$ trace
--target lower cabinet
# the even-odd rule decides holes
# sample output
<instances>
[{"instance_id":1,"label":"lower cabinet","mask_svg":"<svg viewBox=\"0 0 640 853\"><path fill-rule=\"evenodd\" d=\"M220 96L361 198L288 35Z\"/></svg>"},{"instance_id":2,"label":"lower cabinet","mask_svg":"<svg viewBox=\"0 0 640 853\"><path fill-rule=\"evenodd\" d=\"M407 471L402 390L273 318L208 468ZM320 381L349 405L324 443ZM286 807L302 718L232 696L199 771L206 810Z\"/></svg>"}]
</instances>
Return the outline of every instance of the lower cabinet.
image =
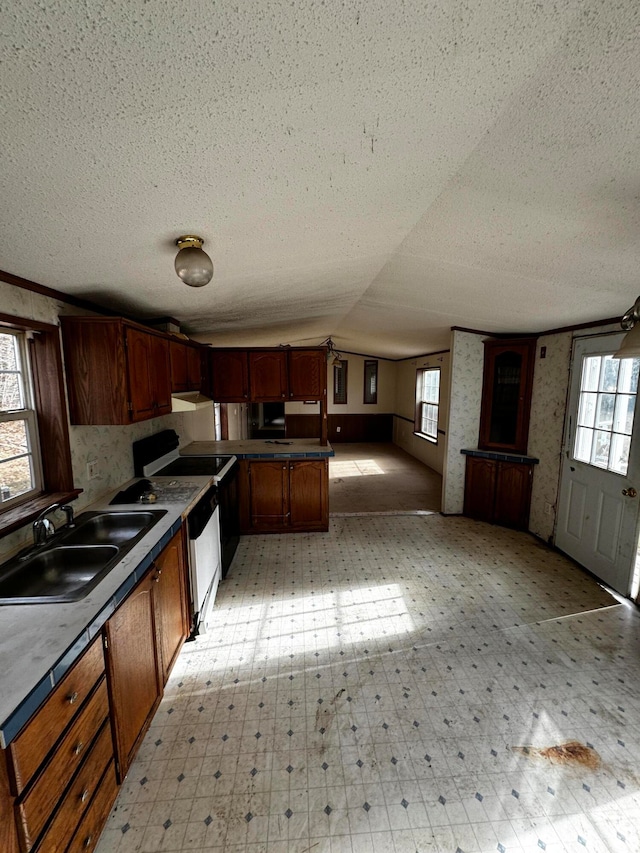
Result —
<instances>
[{"instance_id":1,"label":"lower cabinet","mask_svg":"<svg viewBox=\"0 0 640 853\"><path fill-rule=\"evenodd\" d=\"M118 779L123 781L160 700L169 672L188 633L187 603L183 536L180 530L162 552L142 579L106 624L104 629L107 670Z\"/></svg>"},{"instance_id":2,"label":"lower cabinet","mask_svg":"<svg viewBox=\"0 0 640 853\"><path fill-rule=\"evenodd\" d=\"M316 460L288 460L284 459L262 460L241 460L239 478L240 533L315 531L326 531L328 527L328 462L325 458Z\"/></svg>"},{"instance_id":3,"label":"lower cabinet","mask_svg":"<svg viewBox=\"0 0 640 853\"><path fill-rule=\"evenodd\" d=\"M89 853L95 848L123 780L162 695L164 685L188 632L188 597L183 535L178 532L95 638L7 748L0 753L0 852L5 853Z\"/></svg>"},{"instance_id":4,"label":"lower cabinet","mask_svg":"<svg viewBox=\"0 0 640 853\"><path fill-rule=\"evenodd\" d=\"M91 820L96 830L83 836L80 850L93 851L117 793L115 786L102 795L100 809L97 804L102 779L114 762L104 658L101 637L97 637L4 752L4 760L0 780L5 779L1 812L3 816L1 835L3 852L64 853L77 835L83 822Z\"/></svg>"},{"instance_id":5,"label":"lower cabinet","mask_svg":"<svg viewBox=\"0 0 640 853\"><path fill-rule=\"evenodd\" d=\"M161 697L161 686L158 668L155 633L153 592L155 568L153 566L125 601L107 622L104 629L107 670L110 692L111 711L119 781L123 781L142 738L147 729Z\"/></svg>"},{"instance_id":6,"label":"lower cabinet","mask_svg":"<svg viewBox=\"0 0 640 853\"><path fill-rule=\"evenodd\" d=\"M517 529L527 530L528 526L533 474L533 463L471 456L467 456L463 515L473 518Z\"/></svg>"}]
</instances>

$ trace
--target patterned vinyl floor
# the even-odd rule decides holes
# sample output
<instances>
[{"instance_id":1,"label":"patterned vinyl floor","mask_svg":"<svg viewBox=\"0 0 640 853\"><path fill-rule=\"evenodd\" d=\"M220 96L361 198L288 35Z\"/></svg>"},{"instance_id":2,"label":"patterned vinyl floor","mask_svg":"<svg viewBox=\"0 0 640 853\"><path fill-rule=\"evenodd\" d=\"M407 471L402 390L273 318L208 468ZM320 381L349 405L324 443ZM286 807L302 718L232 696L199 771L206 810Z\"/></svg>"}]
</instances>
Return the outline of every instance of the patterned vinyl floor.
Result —
<instances>
[{"instance_id":1,"label":"patterned vinyl floor","mask_svg":"<svg viewBox=\"0 0 640 853\"><path fill-rule=\"evenodd\" d=\"M150 730L124 784L97 853L175 851L306 853L536 851L639 851L640 847L640 625L637 608L612 598L590 576L528 535L470 521L433 515L334 517L329 534L245 537L217 598L218 624L213 632L184 647Z\"/></svg>"}]
</instances>

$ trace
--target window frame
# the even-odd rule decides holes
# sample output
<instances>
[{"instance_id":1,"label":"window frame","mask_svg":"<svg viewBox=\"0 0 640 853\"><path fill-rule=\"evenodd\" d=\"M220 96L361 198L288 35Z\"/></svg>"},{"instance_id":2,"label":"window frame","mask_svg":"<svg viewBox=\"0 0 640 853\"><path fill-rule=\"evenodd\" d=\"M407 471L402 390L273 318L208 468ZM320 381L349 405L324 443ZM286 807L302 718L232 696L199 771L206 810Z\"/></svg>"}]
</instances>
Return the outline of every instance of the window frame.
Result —
<instances>
[{"instance_id":1,"label":"window frame","mask_svg":"<svg viewBox=\"0 0 640 853\"><path fill-rule=\"evenodd\" d=\"M435 445L438 445L441 381L441 367L426 367L417 369L416 374L415 399L414 428L414 435ZM424 376L428 373L437 373L438 377L438 398L437 402L423 400ZM435 433L433 436L422 431L422 411L424 405L436 406L436 416L435 420L436 424Z\"/></svg>"},{"instance_id":2,"label":"window frame","mask_svg":"<svg viewBox=\"0 0 640 853\"><path fill-rule=\"evenodd\" d=\"M333 401L334 405L347 405L348 399L348 361L341 359L338 364L333 364ZM337 391L337 384L336 380L338 371L343 373L344 389L344 399L339 399Z\"/></svg>"},{"instance_id":3,"label":"window frame","mask_svg":"<svg viewBox=\"0 0 640 853\"><path fill-rule=\"evenodd\" d=\"M14 337L17 342L17 355L18 369L10 372L18 374L21 388L22 406L14 409L0 410L0 424L16 422L24 422L27 448L26 452L18 455L28 457L32 487L26 491L4 501L0 494L0 511L7 510L31 499L43 491L41 451L38 435L37 413L35 408L31 367L28 350L28 339L29 333L18 329L0 328L0 334ZM2 464L18 457L0 458Z\"/></svg>"},{"instance_id":4,"label":"window frame","mask_svg":"<svg viewBox=\"0 0 640 853\"><path fill-rule=\"evenodd\" d=\"M33 395L33 406L36 413L37 435L40 451L42 480L40 492L8 507L0 509L0 538L13 532L36 518L40 512L52 503L64 503L77 497L83 490L74 487L64 380L61 343L59 326L16 316L0 313L0 329L36 333L27 337L28 357Z\"/></svg>"},{"instance_id":5,"label":"window frame","mask_svg":"<svg viewBox=\"0 0 640 853\"><path fill-rule=\"evenodd\" d=\"M378 360L372 359L365 359L363 370L364 375L363 404L377 404L378 400L378 379L379 375L378 366ZM372 375L374 378L375 389L372 393L367 381L367 368L373 369Z\"/></svg>"}]
</instances>

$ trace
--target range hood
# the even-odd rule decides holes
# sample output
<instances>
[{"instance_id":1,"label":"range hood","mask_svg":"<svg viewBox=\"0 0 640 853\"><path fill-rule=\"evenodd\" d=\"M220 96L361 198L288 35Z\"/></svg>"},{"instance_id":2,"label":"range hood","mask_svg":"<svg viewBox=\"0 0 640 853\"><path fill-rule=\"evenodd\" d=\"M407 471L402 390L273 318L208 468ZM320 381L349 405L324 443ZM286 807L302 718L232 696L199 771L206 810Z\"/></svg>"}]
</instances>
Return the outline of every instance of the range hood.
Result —
<instances>
[{"instance_id":1,"label":"range hood","mask_svg":"<svg viewBox=\"0 0 640 853\"><path fill-rule=\"evenodd\" d=\"M211 399L197 391L191 391L187 392L172 393L172 412L182 412L202 410L207 408L213 410L213 402Z\"/></svg>"}]
</instances>

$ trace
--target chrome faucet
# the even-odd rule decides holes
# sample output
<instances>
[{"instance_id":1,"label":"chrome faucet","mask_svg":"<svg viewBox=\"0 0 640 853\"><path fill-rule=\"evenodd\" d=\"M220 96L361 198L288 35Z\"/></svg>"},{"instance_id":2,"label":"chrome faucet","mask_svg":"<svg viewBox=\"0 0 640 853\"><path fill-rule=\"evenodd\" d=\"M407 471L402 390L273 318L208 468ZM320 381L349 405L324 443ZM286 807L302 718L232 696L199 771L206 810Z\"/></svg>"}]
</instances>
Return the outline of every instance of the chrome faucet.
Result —
<instances>
[{"instance_id":1,"label":"chrome faucet","mask_svg":"<svg viewBox=\"0 0 640 853\"><path fill-rule=\"evenodd\" d=\"M55 528L52 521L46 517L51 512L57 509L62 510L66 515L66 527L74 527L74 517L73 508L69 505L62 505L58 503L54 503L42 511L33 523L32 527L33 531L35 548L44 545L55 533Z\"/></svg>"}]
</instances>

